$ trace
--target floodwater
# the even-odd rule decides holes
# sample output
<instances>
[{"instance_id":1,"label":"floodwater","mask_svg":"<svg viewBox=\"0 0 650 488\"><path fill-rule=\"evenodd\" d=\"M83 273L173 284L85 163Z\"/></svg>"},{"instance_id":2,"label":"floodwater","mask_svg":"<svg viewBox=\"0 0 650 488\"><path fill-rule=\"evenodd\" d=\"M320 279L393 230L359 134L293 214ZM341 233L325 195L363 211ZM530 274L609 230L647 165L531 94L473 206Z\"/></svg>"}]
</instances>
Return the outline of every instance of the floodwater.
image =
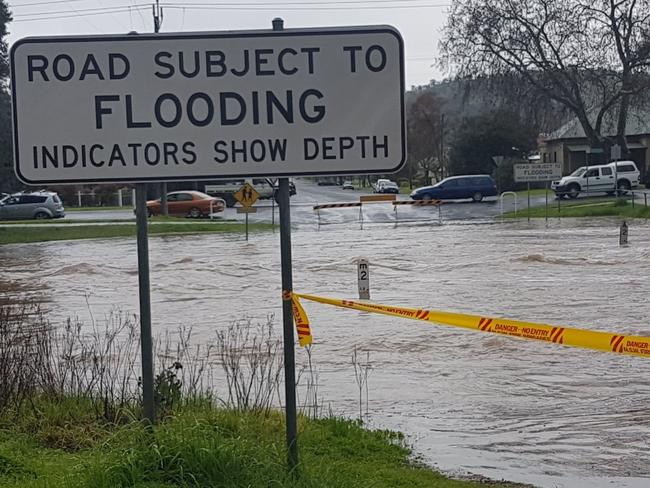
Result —
<instances>
[{"instance_id":1,"label":"floodwater","mask_svg":"<svg viewBox=\"0 0 650 488\"><path fill-rule=\"evenodd\" d=\"M358 409L358 392L350 357L354 346L369 352L373 370L368 379L370 419L373 426L403 430L423 460L446 472L479 474L550 487L648 487L650 480L650 364L648 360L486 334L305 302L315 339L312 356L319 373L320 395L335 414L354 416ZM371 263L371 297L379 303L480 314L650 336L647 304L650 291L650 225L634 222L630 226L630 247L618 247L618 221L577 222L567 219L543 224L478 222L417 225L367 224L362 230L355 221L320 228L300 221L293 235L294 283L298 292L356 299L356 257L366 257ZM245 315L261 321L270 313L280 317L279 234L254 234L247 244L239 234L152 238L150 244L153 319L155 332L191 324L200 340L211 341L216 330ZM73 315L87 320L90 308L96 317L115 307L137 313L137 265L134 239L64 242L2 247L0 282L5 294L41 293L54 321ZM297 361L305 362L305 352L297 349Z\"/></svg>"}]
</instances>

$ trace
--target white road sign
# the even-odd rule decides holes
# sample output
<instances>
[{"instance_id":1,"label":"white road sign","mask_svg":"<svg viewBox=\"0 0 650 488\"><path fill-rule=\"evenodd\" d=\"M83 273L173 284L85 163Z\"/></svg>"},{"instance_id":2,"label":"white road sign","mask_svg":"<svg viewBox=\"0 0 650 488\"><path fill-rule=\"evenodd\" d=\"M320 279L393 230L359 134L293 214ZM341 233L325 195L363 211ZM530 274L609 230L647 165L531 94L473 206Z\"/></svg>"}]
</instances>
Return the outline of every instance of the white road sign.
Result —
<instances>
[{"instance_id":1,"label":"white road sign","mask_svg":"<svg viewBox=\"0 0 650 488\"><path fill-rule=\"evenodd\" d=\"M514 178L515 182L543 182L562 178L562 163L523 163L514 165Z\"/></svg>"},{"instance_id":2,"label":"white road sign","mask_svg":"<svg viewBox=\"0 0 650 488\"><path fill-rule=\"evenodd\" d=\"M406 154L404 108L404 47L400 34L390 26L347 28L142 35L26 38L16 42L11 49L12 87L16 173L29 184L213 179L221 177L316 175L395 172L404 164Z\"/></svg>"}]
</instances>

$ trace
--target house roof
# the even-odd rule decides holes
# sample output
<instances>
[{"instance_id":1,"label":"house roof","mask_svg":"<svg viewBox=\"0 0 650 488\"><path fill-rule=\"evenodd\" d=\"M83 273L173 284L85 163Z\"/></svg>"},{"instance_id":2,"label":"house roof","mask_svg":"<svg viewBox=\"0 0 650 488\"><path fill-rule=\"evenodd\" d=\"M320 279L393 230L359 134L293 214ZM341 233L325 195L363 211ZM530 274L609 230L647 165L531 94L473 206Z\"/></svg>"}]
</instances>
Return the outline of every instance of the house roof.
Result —
<instances>
[{"instance_id":1,"label":"house roof","mask_svg":"<svg viewBox=\"0 0 650 488\"><path fill-rule=\"evenodd\" d=\"M650 134L650 110L629 109L626 131L627 136ZM574 118L555 131L547 135L546 140L548 141L562 139L581 139L586 137L585 132L580 123L578 118ZM608 112L603 119L601 133L607 136L615 136L617 124L617 113ZM596 112L592 111L589 116L591 122L595 124Z\"/></svg>"}]
</instances>

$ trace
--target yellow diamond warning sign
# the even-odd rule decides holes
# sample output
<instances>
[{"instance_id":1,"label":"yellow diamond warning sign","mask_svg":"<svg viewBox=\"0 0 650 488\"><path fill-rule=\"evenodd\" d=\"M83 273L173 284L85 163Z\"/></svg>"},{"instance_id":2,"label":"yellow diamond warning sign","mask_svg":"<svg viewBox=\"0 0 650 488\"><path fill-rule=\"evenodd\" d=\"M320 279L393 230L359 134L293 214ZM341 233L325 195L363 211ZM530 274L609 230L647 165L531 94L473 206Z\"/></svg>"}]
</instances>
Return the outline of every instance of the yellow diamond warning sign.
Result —
<instances>
[{"instance_id":1,"label":"yellow diamond warning sign","mask_svg":"<svg viewBox=\"0 0 650 488\"><path fill-rule=\"evenodd\" d=\"M234 196L239 203L244 207L252 207L259 198L259 194L249 183L245 183L243 187L234 194Z\"/></svg>"}]
</instances>

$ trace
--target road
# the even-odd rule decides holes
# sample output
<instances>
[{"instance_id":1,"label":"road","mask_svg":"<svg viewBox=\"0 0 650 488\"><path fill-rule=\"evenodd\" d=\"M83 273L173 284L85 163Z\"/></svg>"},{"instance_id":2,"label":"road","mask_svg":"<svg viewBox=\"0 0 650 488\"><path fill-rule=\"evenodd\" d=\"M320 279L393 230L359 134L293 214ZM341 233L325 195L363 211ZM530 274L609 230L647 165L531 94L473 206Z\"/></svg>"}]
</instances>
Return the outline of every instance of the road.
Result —
<instances>
[{"instance_id":1,"label":"road","mask_svg":"<svg viewBox=\"0 0 650 488\"><path fill-rule=\"evenodd\" d=\"M361 195L370 193L370 190L344 190L336 186L319 186L311 181L296 179L297 194L291 198L292 214L292 224L297 226L318 224L319 216L313 209L314 204L339 203L358 201ZM445 202L440 211L435 207L412 208L402 205L397 212L398 222L413 221L446 220L493 219L502 213L498 198L492 197L479 203L469 202ZM392 205L388 201L364 205L363 216L364 223L395 223L396 214ZM134 219L133 211L129 208L124 210L68 211L66 219L73 220L122 219ZM350 208L330 209L319 211L321 224L343 224L359 222L359 208ZM249 216L251 222L270 222L278 219L277 208L270 200L262 200L257 203L258 212ZM235 209L229 208L222 214L222 218L244 220L246 216L237 213ZM514 199L509 196L504 199L504 211L514 211ZM531 198L531 206L544 204L544 197L537 196ZM517 205L519 209L526 207L526 199L520 196ZM408 199L408 195L397 195L400 200Z\"/></svg>"}]
</instances>

